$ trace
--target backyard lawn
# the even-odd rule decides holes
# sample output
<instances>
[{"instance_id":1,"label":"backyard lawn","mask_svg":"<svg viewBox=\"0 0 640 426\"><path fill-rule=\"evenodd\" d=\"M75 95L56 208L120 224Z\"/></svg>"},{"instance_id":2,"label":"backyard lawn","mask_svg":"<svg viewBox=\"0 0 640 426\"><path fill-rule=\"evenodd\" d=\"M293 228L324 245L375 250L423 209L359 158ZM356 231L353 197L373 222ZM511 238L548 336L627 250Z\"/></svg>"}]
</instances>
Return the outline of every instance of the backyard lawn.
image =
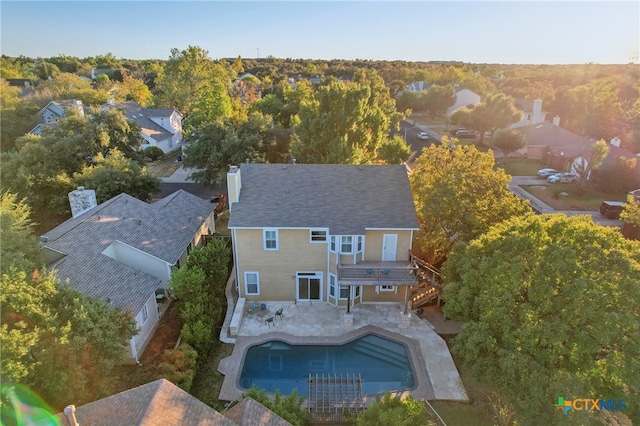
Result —
<instances>
[{"instance_id":1,"label":"backyard lawn","mask_svg":"<svg viewBox=\"0 0 640 426\"><path fill-rule=\"evenodd\" d=\"M540 163L536 160L525 158L508 158L505 160L501 158L499 160L500 164L499 166L503 168L508 175L515 176L537 176L537 171L543 167Z\"/></svg>"},{"instance_id":2,"label":"backyard lawn","mask_svg":"<svg viewBox=\"0 0 640 426\"><path fill-rule=\"evenodd\" d=\"M176 170L182 166L182 162L176 161L176 156L180 154L180 150L177 150L165 155L159 159L153 162L146 162L145 165L150 174L157 177L168 177L172 175Z\"/></svg>"}]
</instances>

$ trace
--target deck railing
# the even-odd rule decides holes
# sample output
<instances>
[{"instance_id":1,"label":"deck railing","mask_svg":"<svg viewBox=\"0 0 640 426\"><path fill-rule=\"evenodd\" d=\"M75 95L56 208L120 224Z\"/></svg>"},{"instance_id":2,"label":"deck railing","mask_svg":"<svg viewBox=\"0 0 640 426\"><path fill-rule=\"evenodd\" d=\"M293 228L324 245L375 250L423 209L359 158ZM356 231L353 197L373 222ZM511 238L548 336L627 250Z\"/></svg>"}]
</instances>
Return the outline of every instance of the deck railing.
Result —
<instances>
[{"instance_id":1,"label":"deck railing","mask_svg":"<svg viewBox=\"0 0 640 426\"><path fill-rule=\"evenodd\" d=\"M338 265L338 281L345 280L351 281L374 282L383 285L386 283L391 283L416 284L416 274L417 268L407 263L399 262L387 262L389 263L378 266L363 264L362 266L354 265Z\"/></svg>"}]
</instances>

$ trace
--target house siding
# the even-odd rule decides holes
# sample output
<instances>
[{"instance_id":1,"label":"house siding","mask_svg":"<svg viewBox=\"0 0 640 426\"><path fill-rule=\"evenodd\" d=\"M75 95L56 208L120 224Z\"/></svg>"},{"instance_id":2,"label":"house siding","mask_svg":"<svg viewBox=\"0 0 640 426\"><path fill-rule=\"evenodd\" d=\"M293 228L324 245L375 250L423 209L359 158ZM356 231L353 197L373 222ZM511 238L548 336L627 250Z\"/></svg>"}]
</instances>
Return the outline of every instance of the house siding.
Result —
<instances>
[{"instance_id":1,"label":"house siding","mask_svg":"<svg viewBox=\"0 0 640 426\"><path fill-rule=\"evenodd\" d=\"M409 249L411 246L411 230L370 230L366 232L365 243L365 261L378 261L382 259L382 252L383 236L386 234L396 234L398 237L396 251L396 261L409 261Z\"/></svg>"},{"instance_id":2,"label":"house siding","mask_svg":"<svg viewBox=\"0 0 640 426\"><path fill-rule=\"evenodd\" d=\"M238 284L240 297L245 297L249 300L279 301L294 300L296 293L296 272L323 272L322 278L323 300L326 300L328 277L326 272L327 266L327 244L321 243L311 243L309 239L309 229L278 229L278 250L263 250L263 229L237 229L235 242L241 249L237 251L236 263L238 274ZM246 295L245 290L244 271L260 271L260 295Z\"/></svg>"},{"instance_id":3,"label":"house siding","mask_svg":"<svg viewBox=\"0 0 640 426\"><path fill-rule=\"evenodd\" d=\"M149 341L155 329L159 322L158 310L155 295L155 293L152 293L144 306L146 307L148 317L143 323L143 310L139 311L135 318L136 324L139 331L137 335L133 337L134 344L139 358ZM130 356L134 357L133 352Z\"/></svg>"}]
</instances>

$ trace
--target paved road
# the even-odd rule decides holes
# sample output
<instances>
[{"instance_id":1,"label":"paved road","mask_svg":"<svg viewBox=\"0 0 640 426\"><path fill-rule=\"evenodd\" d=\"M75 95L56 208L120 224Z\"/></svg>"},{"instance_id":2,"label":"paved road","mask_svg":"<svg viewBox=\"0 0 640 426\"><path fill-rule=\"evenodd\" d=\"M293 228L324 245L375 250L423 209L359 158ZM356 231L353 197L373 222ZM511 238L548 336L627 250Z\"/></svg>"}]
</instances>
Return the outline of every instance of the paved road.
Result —
<instances>
[{"instance_id":1,"label":"paved road","mask_svg":"<svg viewBox=\"0 0 640 426\"><path fill-rule=\"evenodd\" d=\"M406 135L406 140L412 151L411 155L408 162L411 163L421 154L423 148L432 144L439 144L441 137L439 134L431 130L427 126L418 125L416 126L414 122L409 120L405 120L400 123L400 131L394 132L394 134L402 136L404 138ZM421 140L416 137L419 132L424 132L428 133L430 137L429 140Z\"/></svg>"},{"instance_id":2,"label":"paved road","mask_svg":"<svg viewBox=\"0 0 640 426\"><path fill-rule=\"evenodd\" d=\"M192 194L205 199L210 199L212 194L216 192L226 192L226 187L219 185L206 187L206 186L196 183L188 179L190 171L189 169L178 168L171 177L162 178L161 189L160 193L154 195L154 199L160 199L180 189L182 189Z\"/></svg>"}]
</instances>

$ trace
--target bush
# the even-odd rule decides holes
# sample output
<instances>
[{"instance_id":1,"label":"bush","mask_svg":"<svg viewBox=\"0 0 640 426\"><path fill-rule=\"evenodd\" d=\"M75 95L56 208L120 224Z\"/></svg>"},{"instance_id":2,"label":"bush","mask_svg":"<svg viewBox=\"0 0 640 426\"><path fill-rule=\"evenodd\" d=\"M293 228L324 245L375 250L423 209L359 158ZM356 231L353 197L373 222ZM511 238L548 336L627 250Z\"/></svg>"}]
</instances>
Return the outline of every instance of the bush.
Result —
<instances>
[{"instance_id":1,"label":"bush","mask_svg":"<svg viewBox=\"0 0 640 426\"><path fill-rule=\"evenodd\" d=\"M143 155L151 160L152 162L157 160L163 156L164 156L164 152L159 147L155 146L151 146L143 150Z\"/></svg>"},{"instance_id":2,"label":"bush","mask_svg":"<svg viewBox=\"0 0 640 426\"><path fill-rule=\"evenodd\" d=\"M296 389L288 396L283 397L278 389L276 390L275 397L273 401L269 398L264 389L257 388L255 385L242 395L243 398L250 397L257 401L294 425L299 426L304 426L308 425L308 416L306 411L302 408L305 398L299 397Z\"/></svg>"},{"instance_id":3,"label":"bush","mask_svg":"<svg viewBox=\"0 0 640 426\"><path fill-rule=\"evenodd\" d=\"M376 401L367 408L363 413L358 416L355 424L358 426L381 425L407 426L433 424L426 421L426 412L424 404L410 396L404 399L399 396L393 397L390 392L386 392L382 398L378 397Z\"/></svg>"},{"instance_id":4,"label":"bush","mask_svg":"<svg viewBox=\"0 0 640 426\"><path fill-rule=\"evenodd\" d=\"M195 374L195 369L197 361L198 355L194 348L187 344L181 344L178 348L166 350L162 356L161 361L157 369L158 375L172 382L187 392L190 390Z\"/></svg>"}]
</instances>

